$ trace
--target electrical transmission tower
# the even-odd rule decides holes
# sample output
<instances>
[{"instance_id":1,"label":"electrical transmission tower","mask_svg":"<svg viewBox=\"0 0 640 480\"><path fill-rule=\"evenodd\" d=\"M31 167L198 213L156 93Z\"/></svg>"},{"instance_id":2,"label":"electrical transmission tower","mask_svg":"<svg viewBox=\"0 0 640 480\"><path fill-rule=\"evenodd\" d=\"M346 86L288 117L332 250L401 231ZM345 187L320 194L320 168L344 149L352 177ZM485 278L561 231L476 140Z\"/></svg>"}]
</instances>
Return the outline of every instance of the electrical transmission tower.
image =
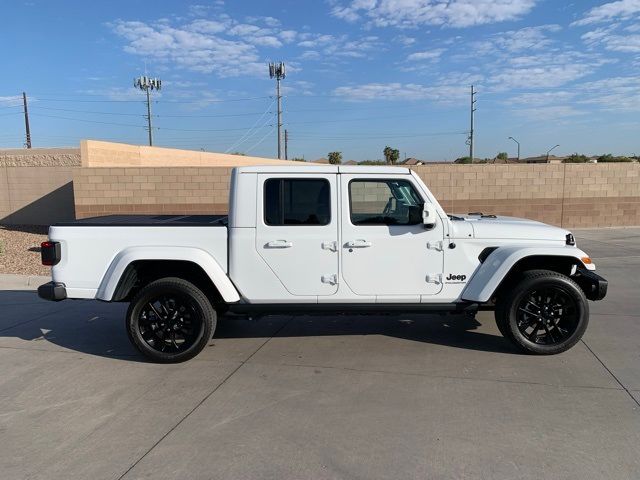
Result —
<instances>
[{"instance_id":1,"label":"electrical transmission tower","mask_svg":"<svg viewBox=\"0 0 640 480\"><path fill-rule=\"evenodd\" d=\"M276 78L277 110L277 135L278 159L282 159L282 137L281 133L282 121L282 111L280 85L281 80L285 78L286 74L285 65L283 62L274 63L272 62L268 63L270 79Z\"/></svg>"},{"instance_id":2,"label":"electrical transmission tower","mask_svg":"<svg viewBox=\"0 0 640 480\"><path fill-rule=\"evenodd\" d=\"M150 95L151 90L161 90L162 81L157 78L150 78L146 76L142 76L134 79L134 87L138 88L146 92L147 114L146 116L148 124L148 130L149 146L153 146L152 125L152 121Z\"/></svg>"}]
</instances>

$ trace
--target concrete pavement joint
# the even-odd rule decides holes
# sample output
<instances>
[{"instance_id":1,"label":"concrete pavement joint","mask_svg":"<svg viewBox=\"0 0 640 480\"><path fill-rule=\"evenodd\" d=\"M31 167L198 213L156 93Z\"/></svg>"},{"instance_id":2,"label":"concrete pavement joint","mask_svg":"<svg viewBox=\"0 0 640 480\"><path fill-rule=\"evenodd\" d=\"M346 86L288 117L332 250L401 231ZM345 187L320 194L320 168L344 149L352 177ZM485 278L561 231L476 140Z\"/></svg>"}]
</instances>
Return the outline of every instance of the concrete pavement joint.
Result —
<instances>
[{"instance_id":1,"label":"concrete pavement joint","mask_svg":"<svg viewBox=\"0 0 640 480\"><path fill-rule=\"evenodd\" d=\"M238 371L271 340L275 337L291 322L292 316L271 336L262 343L258 347L247 359L243 361L234 369L210 392L200 401L156 442L136 461L120 476L119 476L117 480L122 480L131 471L168 436L181 424L225 384Z\"/></svg>"},{"instance_id":2,"label":"concrete pavement joint","mask_svg":"<svg viewBox=\"0 0 640 480\"><path fill-rule=\"evenodd\" d=\"M580 340L603 367L615 380L624 390L637 406L640 407L640 401L638 401L631 392L618 378L606 365L599 357L589 346L583 339Z\"/></svg>"}]
</instances>

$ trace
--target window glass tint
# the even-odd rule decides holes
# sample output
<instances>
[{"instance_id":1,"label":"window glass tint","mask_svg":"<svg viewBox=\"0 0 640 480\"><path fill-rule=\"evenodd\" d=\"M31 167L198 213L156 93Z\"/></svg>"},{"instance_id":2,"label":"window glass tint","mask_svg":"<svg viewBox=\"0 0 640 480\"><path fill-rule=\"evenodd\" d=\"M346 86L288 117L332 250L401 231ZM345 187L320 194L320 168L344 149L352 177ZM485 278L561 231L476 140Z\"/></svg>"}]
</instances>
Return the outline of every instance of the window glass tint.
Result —
<instances>
[{"instance_id":1,"label":"window glass tint","mask_svg":"<svg viewBox=\"0 0 640 480\"><path fill-rule=\"evenodd\" d=\"M267 179L264 186L264 213L265 223L272 226L287 225L327 225L330 221L330 185L326 179Z\"/></svg>"},{"instance_id":2,"label":"window glass tint","mask_svg":"<svg viewBox=\"0 0 640 480\"><path fill-rule=\"evenodd\" d=\"M409 181L403 180L354 180L349 183L350 209L351 222L355 225L414 225L422 223L423 201Z\"/></svg>"}]
</instances>

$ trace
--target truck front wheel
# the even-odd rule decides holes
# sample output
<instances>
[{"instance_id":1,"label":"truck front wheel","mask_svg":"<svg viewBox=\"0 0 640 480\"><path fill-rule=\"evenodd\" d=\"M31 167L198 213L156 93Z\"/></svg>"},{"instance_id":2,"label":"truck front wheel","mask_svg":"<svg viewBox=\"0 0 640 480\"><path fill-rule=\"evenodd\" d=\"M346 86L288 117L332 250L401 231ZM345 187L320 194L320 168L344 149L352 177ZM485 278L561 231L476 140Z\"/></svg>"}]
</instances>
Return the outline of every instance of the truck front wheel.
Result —
<instances>
[{"instance_id":1,"label":"truck front wheel","mask_svg":"<svg viewBox=\"0 0 640 480\"><path fill-rule=\"evenodd\" d=\"M216 313L206 295L190 282L179 278L164 278L155 281L142 288L132 300L127 312L126 323L127 332L131 341L140 352L153 361L163 363L175 363L185 361L192 358L202 351L212 337L216 324Z\"/></svg>"},{"instance_id":2,"label":"truck front wheel","mask_svg":"<svg viewBox=\"0 0 640 480\"><path fill-rule=\"evenodd\" d=\"M496 321L500 332L520 349L528 353L545 355L561 353L569 349L579 341L586 330L589 318L589 308L587 300L581 288L568 277L553 271L541 270L532 270L523 273L518 283L511 289L503 292L497 302L495 311Z\"/></svg>"}]
</instances>

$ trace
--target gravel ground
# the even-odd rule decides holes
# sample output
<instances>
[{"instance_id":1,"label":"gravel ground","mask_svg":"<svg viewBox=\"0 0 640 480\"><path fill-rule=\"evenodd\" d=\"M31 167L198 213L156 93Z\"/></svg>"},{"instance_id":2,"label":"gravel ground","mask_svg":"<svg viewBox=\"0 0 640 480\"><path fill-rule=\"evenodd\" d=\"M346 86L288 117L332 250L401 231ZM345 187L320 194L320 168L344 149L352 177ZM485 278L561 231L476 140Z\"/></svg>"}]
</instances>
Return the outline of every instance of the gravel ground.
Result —
<instances>
[{"instance_id":1,"label":"gravel ground","mask_svg":"<svg viewBox=\"0 0 640 480\"><path fill-rule=\"evenodd\" d=\"M47 233L48 227L44 226L24 225L0 225L0 273L32 275L50 275L50 268L41 265L40 260L40 246L41 242L47 239Z\"/></svg>"}]
</instances>

